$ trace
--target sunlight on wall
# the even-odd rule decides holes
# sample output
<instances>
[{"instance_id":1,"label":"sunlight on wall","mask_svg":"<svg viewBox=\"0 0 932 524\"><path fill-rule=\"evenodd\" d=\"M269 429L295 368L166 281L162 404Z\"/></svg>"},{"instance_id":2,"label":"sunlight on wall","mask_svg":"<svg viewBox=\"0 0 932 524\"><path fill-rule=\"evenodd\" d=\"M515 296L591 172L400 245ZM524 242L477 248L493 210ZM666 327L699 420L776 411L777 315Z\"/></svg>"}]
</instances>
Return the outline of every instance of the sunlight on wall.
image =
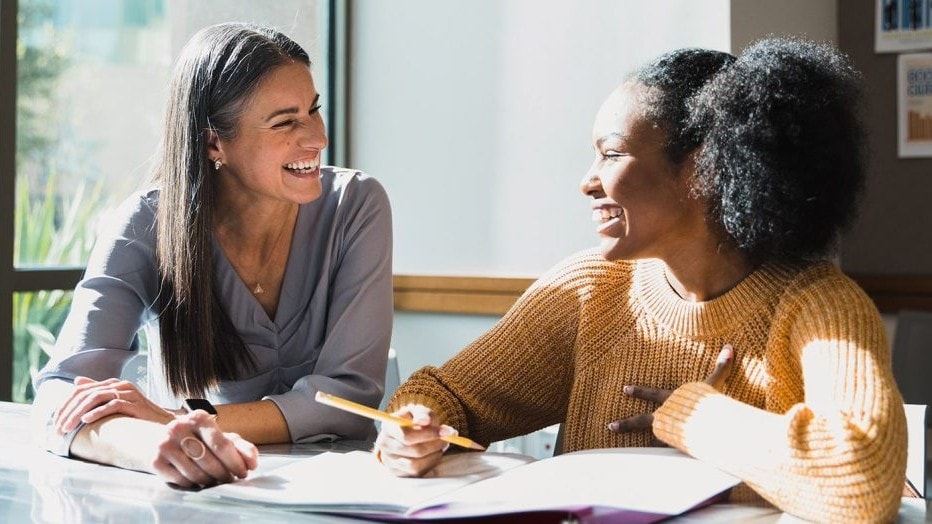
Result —
<instances>
[{"instance_id":1,"label":"sunlight on wall","mask_svg":"<svg viewBox=\"0 0 932 524\"><path fill-rule=\"evenodd\" d=\"M537 2L486 0L457 4L421 0L401 2L358 2L354 4L350 104L350 164L382 180L391 196L395 225L395 271L399 273L488 274L537 275L570 253L597 244L590 212L577 186L592 161L591 125L599 105L635 66L665 51L686 46L729 48L728 2L684 0L657 2L607 0L548 4L545 10Z\"/></svg>"}]
</instances>

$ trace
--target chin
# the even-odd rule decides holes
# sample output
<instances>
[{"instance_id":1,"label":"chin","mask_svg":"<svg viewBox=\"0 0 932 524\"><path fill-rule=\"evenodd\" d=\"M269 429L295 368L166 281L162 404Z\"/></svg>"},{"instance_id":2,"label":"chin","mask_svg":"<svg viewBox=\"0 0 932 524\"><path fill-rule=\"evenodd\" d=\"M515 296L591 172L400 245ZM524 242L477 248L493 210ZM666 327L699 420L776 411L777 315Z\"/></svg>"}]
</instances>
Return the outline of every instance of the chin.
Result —
<instances>
[{"instance_id":1,"label":"chin","mask_svg":"<svg viewBox=\"0 0 932 524\"><path fill-rule=\"evenodd\" d=\"M602 257L608 261L625 260L631 260L643 258L642 254L634 252L619 239L615 238L602 238L601 242L599 246Z\"/></svg>"},{"instance_id":2,"label":"chin","mask_svg":"<svg viewBox=\"0 0 932 524\"><path fill-rule=\"evenodd\" d=\"M322 193L319 191L312 194L308 193L306 194L302 194L297 198L295 199L296 203L301 204L306 204L314 201L320 198Z\"/></svg>"},{"instance_id":3,"label":"chin","mask_svg":"<svg viewBox=\"0 0 932 524\"><path fill-rule=\"evenodd\" d=\"M612 238L607 238L603 237L600 242L599 247L602 256L607 260L611 261L619 259L618 252L618 239Z\"/></svg>"},{"instance_id":4,"label":"chin","mask_svg":"<svg viewBox=\"0 0 932 524\"><path fill-rule=\"evenodd\" d=\"M294 198L300 204L305 204L317 200L322 195L322 188L318 177L310 187L306 187L297 192Z\"/></svg>"}]
</instances>

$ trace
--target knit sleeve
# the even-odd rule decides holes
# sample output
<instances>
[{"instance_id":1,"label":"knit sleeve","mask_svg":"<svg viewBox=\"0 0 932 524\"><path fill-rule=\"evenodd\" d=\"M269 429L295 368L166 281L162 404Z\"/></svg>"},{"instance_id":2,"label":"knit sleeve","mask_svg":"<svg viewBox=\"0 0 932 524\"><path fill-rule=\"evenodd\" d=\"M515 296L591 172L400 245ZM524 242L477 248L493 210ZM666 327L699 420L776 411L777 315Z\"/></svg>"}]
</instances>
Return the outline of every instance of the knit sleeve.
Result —
<instances>
[{"instance_id":1,"label":"knit sleeve","mask_svg":"<svg viewBox=\"0 0 932 524\"><path fill-rule=\"evenodd\" d=\"M797 289L786 307L775 317L767 359L771 371L768 398L796 398L783 413L761 410L725 396L704 383L689 383L677 389L655 414L654 432L660 439L696 457L712 463L744 480L749 486L780 509L809 520L839 522L893 521L897 513L905 475L906 426L902 402L892 375L889 352L881 319L869 298L847 278L840 275L815 280Z\"/></svg>"},{"instance_id":2,"label":"knit sleeve","mask_svg":"<svg viewBox=\"0 0 932 524\"><path fill-rule=\"evenodd\" d=\"M534 283L494 327L440 367L425 367L414 373L398 390L389 404L389 410L394 410L409 402L421 403L431 408L444 423L456 428L460 433L485 444L527 433L563 421L572 383L572 354L581 303L590 288L591 267L604 262L598 254L587 252L567 259Z\"/></svg>"}]
</instances>

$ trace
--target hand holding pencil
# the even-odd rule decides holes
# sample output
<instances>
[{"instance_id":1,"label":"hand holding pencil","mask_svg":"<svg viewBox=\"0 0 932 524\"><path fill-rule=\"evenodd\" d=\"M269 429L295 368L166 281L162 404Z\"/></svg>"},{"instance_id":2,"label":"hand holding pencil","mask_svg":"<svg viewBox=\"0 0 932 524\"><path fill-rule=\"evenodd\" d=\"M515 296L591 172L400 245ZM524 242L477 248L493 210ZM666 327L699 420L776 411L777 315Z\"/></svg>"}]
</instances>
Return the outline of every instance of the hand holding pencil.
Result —
<instances>
[{"instance_id":1,"label":"hand holding pencil","mask_svg":"<svg viewBox=\"0 0 932 524\"><path fill-rule=\"evenodd\" d=\"M405 418L374 409L322 391L318 391L315 396L316 401L339 409L369 418L373 420L397 424L401 427L413 427L417 426L413 419ZM470 449L479 450L486 450L483 446L467 438L456 435L441 435L440 439L446 442Z\"/></svg>"},{"instance_id":2,"label":"hand holding pencil","mask_svg":"<svg viewBox=\"0 0 932 524\"><path fill-rule=\"evenodd\" d=\"M373 409L323 392L317 392L316 401L375 420L386 422L382 426L373 450L377 459L397 476L422 476L439 463L447 447L452 444L471 449L484 450L482 446L467 438L458 436L455 430L449 426L436 424L432 419L432 414L427 407L418 405L407 406L392 414Z\"/></svg>"}]
</instances>

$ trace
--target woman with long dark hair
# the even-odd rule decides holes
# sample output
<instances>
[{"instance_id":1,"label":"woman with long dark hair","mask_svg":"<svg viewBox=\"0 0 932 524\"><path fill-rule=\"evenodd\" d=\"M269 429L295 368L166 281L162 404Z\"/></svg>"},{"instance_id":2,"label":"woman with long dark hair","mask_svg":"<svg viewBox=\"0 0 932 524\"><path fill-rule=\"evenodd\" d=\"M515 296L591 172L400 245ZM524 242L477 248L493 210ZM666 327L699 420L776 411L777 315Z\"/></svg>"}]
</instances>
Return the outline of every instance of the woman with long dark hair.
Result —
<instances>
[{"instance_id":1,"label":"woman with long dark hair","mask_svg":"<svg viewBox=\"0 0 932 524\"><path fill-rule=\"evenodd\" d=\"M376 431L364 419L324 408L312 400L318 388L374 406L381 400L391 329L391 215L387 197L379 182L361 172L320 165L327 139L307 53L278 30L243 24L223 24L202 29L185 46L174 70L153 187L129 197L104 225L56 345L56 355L37 377L36 419L47 424L48 447L62 454L155 473L181 486L207 485L244 476L256 463L256 444L341 438L372 439ZM138 352L138 331L143 329L149 344L145 391L120 377L125 363Z\"/></svg>"}]
</instances>

